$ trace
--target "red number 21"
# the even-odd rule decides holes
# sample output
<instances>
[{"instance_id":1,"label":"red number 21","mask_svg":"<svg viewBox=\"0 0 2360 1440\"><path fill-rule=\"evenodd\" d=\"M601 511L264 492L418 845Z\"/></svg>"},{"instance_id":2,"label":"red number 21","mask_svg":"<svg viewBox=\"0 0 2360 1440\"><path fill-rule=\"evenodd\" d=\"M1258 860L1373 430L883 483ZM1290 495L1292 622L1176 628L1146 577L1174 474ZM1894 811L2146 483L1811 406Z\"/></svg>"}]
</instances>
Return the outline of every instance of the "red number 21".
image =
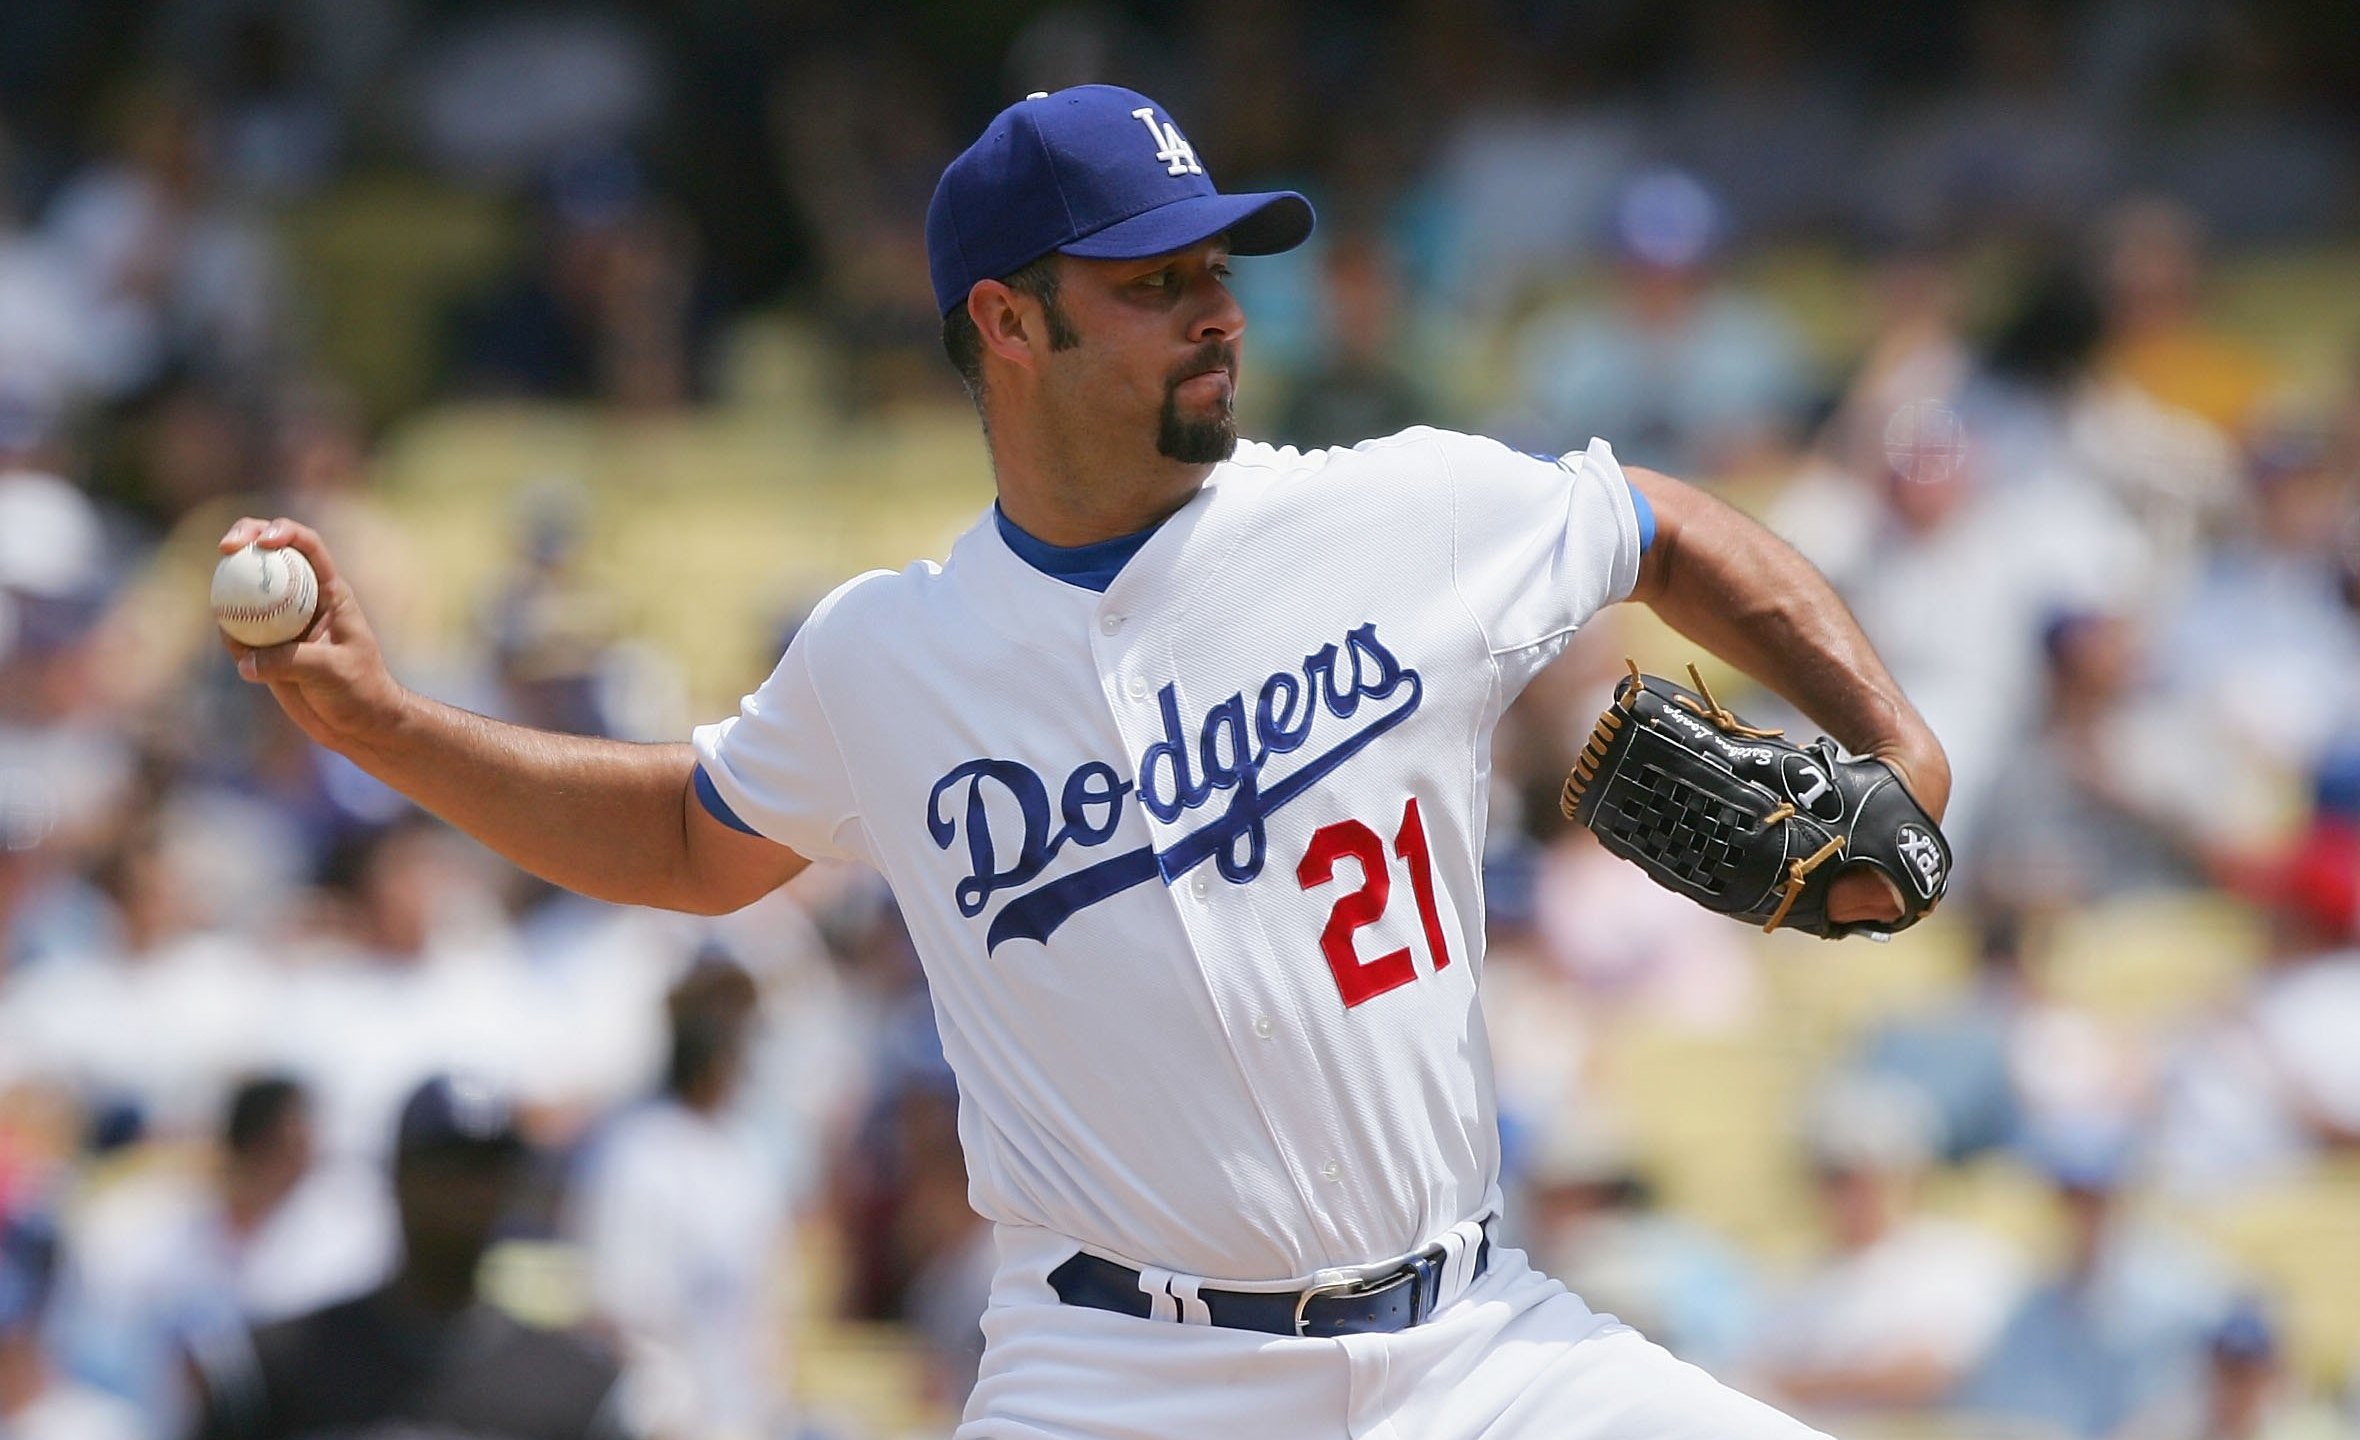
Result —
<instances>
[{"instance_id":1,"label":"red number 21","mask_svg":"<svg viewBox=\"0 0 2360 1440\"><path fill-rule=\"evenodd\" d=\"M1320 945L1347 1009L1412 981L1418 976L1407 946L1364 961L1354 948L1354 932L1378 921L1387 909L1392 884L1387 854L1378 835L1360 820L1346 820L1316 830L1297 872L1302 889L1309 890L1333 882L1337 860L1350 858L1362 870L1362 885L1338 898L1320 935ZM1436 903L1429 848L1416 797L1409 798L1393 843L1393 855L1407 863L1413 893L1435 971L1447 967L1449 958Z\"/></svg>"}]
</instances>

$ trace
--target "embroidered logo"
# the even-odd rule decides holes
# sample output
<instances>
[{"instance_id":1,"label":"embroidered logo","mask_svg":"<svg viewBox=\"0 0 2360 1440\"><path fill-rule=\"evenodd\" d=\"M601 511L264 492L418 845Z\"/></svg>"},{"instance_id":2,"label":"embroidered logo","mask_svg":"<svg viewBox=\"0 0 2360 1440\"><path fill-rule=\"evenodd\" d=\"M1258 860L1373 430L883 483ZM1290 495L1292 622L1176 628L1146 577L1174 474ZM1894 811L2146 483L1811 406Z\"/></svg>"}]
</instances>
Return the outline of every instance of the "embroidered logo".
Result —
<instances>
[{"instance_id":1,"label":"embroidered logo","mask_svg":"<svg viewBox=\"0 0 2360 1440\"><path fill-rule=\"evenodd\" d=\"M1130 112L1147 127L1151 140L1157 147L1154 158L1165 163L1168 175L1203 174L1202 168L1192 147L1171 122L1158 120L1152 107L1141 107Z\"/></svg>"},{"instance_id":2,"label":"embroidered logo","mask_svg":"<svg viewBox=\"0 0 2360 1440\"><path fill-rule=\"evenodd\" d=\"M1913 823L1904 823L1899 828L1897 840L1900 852L1907 866L1911 881L1923 899L1931 899L1940 888L1945 877L1945 866L1939 843L1924 828Z\"/></svg>"},{"instance_id":3,"label":"embroidered logo","mask_svg":"<svg viewBox=\"0 0 2360 1440\"><path fill-rule=\"evenodd\" d=\"M1160 849L1143 845L1039 884L1005 903L987 927L987 949L1016 938L1044 941L1075 912L1155 878L1169 885L1209 859L1228 882L1243 885L1258 876L1266 859L1268 818L1418 710L1423 679L1382 644L1371 622L1305 656L1298 668L1274 671L1249 693L1242 689L1214 703L1192 727L1184 725L1175 684L1165 684L1158 695L1162 733L1138 758L1135 783L1103 760L1086 760L1068 775L1054 802L1042 775L1021 761L986 757L963 762L939 779L930 791L926 820L931 839L946 852L964 837L969 867L952 892L961 915L976 918L999 892L1032 885L1067 846L1090 850L1112 840L1128 796L1134 794L1149 816L1167 825L1219 803L1221 813ZM1322 717L1363 722L1267 784L1264 775L1274 760L1308 748L1323 729ZM1022 835L1004 833L1012 811ZM1365 706L1391 706L1369 719Z\"/></svg>"}]
</instances>

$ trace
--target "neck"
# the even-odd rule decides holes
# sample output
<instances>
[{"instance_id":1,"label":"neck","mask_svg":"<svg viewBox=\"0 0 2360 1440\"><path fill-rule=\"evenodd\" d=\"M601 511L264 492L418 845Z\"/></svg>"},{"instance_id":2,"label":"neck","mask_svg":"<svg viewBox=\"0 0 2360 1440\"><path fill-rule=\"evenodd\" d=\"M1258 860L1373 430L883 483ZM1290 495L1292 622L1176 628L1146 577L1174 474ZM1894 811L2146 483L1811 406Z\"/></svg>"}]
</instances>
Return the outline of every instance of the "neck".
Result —
<instances>
[{"instance_id":1,"label":"neck","mask_svg":"<svg viewBox=\"0 0 2360 1440\"><path fill-rule=\"evenodd\" d=\"M987 434L1000 508L1019 528L1048 544L1067 547L1091 544L1135 533L1160 523L1195 498L1215 467L1208 464L1185 464L1154 454L1104 455L1072 434L1056 435L1043 430L1014 405L993 416Z\"/></svg>"}]
</instances>

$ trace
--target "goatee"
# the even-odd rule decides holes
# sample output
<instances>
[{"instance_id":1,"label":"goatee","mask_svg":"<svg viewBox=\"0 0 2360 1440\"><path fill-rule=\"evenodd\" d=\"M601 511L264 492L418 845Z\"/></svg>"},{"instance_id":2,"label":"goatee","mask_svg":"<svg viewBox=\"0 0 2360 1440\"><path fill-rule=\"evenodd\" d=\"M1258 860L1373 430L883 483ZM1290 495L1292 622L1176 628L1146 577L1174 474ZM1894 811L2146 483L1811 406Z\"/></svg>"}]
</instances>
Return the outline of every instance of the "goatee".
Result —
<instances>
[{"instance_id":1,"label":"goatee","mask_svg":"<svg viewBox=\"0 0 2360 1440\"><path fill-rule=\"evenodd\" d=\"M1180 372L1167 380L1166 395L1159 418L1158 453L1165 458L1188 464L1216 464L1230 459L1238 439L1234 410L1237 359L1235 347L1215 341L1207 343ZM1216 367L1227 369L1231 382L1212 416L1198 418L1181 415L1177 397L1178 387L1188 379Z\"/></svg>"}]
</instances>

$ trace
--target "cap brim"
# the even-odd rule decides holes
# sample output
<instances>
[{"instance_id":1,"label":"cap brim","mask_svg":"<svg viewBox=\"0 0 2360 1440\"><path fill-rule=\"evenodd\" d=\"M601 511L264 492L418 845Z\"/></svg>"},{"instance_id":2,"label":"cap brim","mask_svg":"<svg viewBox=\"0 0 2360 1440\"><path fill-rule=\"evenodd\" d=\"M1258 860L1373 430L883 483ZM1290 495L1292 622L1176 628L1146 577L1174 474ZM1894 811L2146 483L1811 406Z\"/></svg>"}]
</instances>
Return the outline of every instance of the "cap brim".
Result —
<instances>
[{"instance_id":1,"label":"cap brim","mask_svg":"<svg viewBox=\"0 0 2360 1440\"><path fill-rule=\"evenodd\" d=\"M1084 258L1141 259L1180 251L1226 232L1233 254L1254 255L1279 253L1294 248L1307 238L1315 224L1311 205L1295 191L1191 196L1122 220L1058 248L1059 252Z\"/></svg>"}]
</instances>

